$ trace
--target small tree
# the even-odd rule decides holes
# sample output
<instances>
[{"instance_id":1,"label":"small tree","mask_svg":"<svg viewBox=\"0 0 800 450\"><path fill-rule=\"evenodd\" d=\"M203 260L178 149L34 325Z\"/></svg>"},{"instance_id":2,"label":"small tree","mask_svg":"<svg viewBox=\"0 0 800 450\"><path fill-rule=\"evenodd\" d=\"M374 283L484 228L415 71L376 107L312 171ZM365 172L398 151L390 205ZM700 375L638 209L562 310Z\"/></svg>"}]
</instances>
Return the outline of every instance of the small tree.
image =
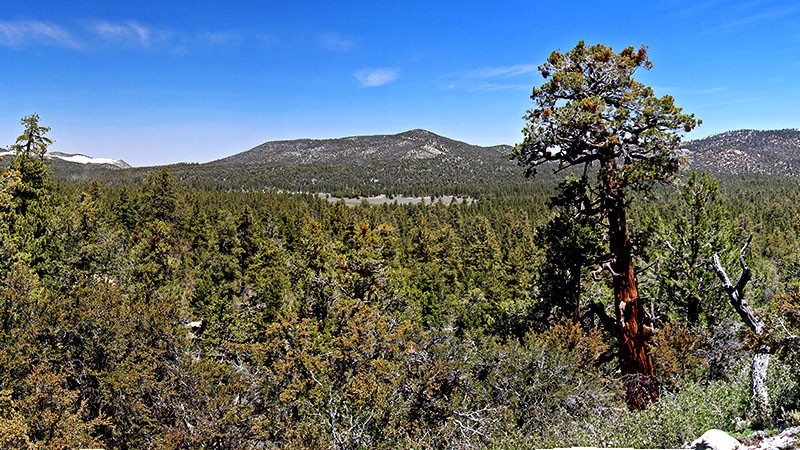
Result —
<instances>
[{"instance_id":1,"label":"small tree","mask_svg":"<svg viewBox=\"0 0 800 450\"><path fill-rule=\"evenodd\" d=\"M672 319L693 328L703 325L712 328L725 314L721 311L726 309L716 284L716 276L711 267L712 254L716 252L726 255L733 252L734 229L727 217L727 213L718 200L719 192L718 181L709 178L707 173L692 170L680 189L681 202L671 206L676 214L671 218L659 218L656 235L664 248L657 266L658 296L666 311L674 312Z\"/></svg>"},{"instance_id":2,"label":"small tree","mask_svg":"<svg viewBox=\"0 0 800 450\"><path fill-rule=\"evenodd\" d=\"M680 142L679 132L689 132L699 123L692 115L682 113L670 96L656 97L652 89L634 80L633 76L638 68L652 68L645 48L628 47L617 53L602 44L587 47L582 41L566 54L555 50L539 69L546 82L533 90L531 98L536 106L524 116L528 123L524 130L524 141L515 147L512 157L526 168L526 176L534 175L539 166L553 161L555 172L575 167L581 181L586 184L588 196L579 214L603 223L608 233L608 251L606 268L612 273L617 334L621 371L626 381L628 406L639 409L658 397L648 341L652 334L638 290L633 261L633 247L628 234L626 193L632 190L647 190L656 182L670 180L678 170L679 160L675 152Z\"/></svg>"},{"instance_id":3,"label":"small tree","mask_svg":"<svg viewBox=\"0 0 800 450\"><path fill-rule=\"evenodd\" d=\"M20 123L25 127L23 132L11 146L11 150L15 152L15 156L10 165L10 171L20 179L14 196L17 204L17 210L21 215L25 215L31 202L40 197L47 181L47 169L43 162L45 153L54 140L44 136L50 131L49 127L39 125L39 115L35 113L21 119Z\"/></svg>"},{"instance_id":4,"label":"small tree","mask_svg":"<svg viewBox=\"0 0 800 450\"><path fill-rule=\"evenodd\" d=\"M581 296L583 273L587 267L597 264L599 255L602 251L599 238L600 228L592 218L582 213L587 206L584 201L588 199L584 182L573 177L565 180L559 187L560 194L550 200L550 206L556 209L557 213L545 226L539 229L539 237L545 246L545 261L542 267L540 288L543 302L539 307L539 315L548 321L554 318L571 318L574 323L581 323L583 318Z\"/></svg>"},{"instance_id":5,"label":"small tree","mask_svg":"<svg viewBox=\"0 0 800 450\"><path fill-rule=\"evenodd\" d=\"M29 116L22 118L20 122L25 128L23 134L18 137L12 148L18 156L22 156L27 157L36 156L41 160L43 160L48 148L53 142L53 140L45 136L50 131L50 127L39 126L39 115L34 113Z\"/></svg>"}]
</instances>

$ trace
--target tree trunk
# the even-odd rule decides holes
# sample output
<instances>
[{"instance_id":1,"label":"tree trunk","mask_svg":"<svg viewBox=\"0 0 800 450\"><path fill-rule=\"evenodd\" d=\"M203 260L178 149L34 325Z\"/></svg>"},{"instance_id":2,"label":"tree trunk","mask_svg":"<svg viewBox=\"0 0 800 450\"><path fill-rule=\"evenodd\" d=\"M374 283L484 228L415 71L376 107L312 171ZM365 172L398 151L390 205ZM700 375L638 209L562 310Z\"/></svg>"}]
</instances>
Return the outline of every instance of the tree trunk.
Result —
<instances>
[{"instance_id":1,"label":"tree trunk","mask_svg":"<svg viewBox=\"0 0 800 450\"><path fill-rule=\"evenodd\" d=\"M757 336L761 335L764 330L764 323L756 316L754 311L744 297L744 290L752 275L751 269L746 265L745 258L747 249L752 239L752 234L739 252L739 261L742 268L742 273L736 285L733 285L721 263L718 254L713 254L713 263L714 269L723 284L723 289L728 296L731 304L746 326ZM751 389L750 414L755 426L767 425L770 420L770 414L769 396L766 384L767 372L770 357L769 350L766 346L760 346L754 353L751 368Z\"/></svg>"},{"instance_id":2,"label":"tree trunk","mask_svg":"<svg viewBox=\"0 0 800 450\"><path fill-rule=\"evenodd\" d=\"M614 299L621 371L626 390L626 400L630 409L644 409L649 403L658 400L658 387L655 379L649 344L653 329L647 324L643 302L638 293L632 255L632 248L628 234L624 198L619 190L615 191L612 186L608 209L610 250L614 258L612 263Z\"/></svg>"},{"instance_id":3,"label":"tree trunk","mask_svg":"<svg viewBox=\"0 0 800 450\"><path fill-rule=\"evenodd\" d=\"M698 296L694 294L690 294L687 300L687 321L690 326L694 326L699 322L700 316L700 300Z\"/></svg>"},{"instance_id":4,"label":"tree trunk","mask_svg":"<svg viewBox=\"0 0 800 450\"><path fill-rule=\"evenodd\" d=\"M759 427L763 427L769 424L771 415L769 397L767 386L767 371L770 358L770 354L764 349L758 349L754 355L751 368L751 413L754 424Z\"/></svg>"},{"instance_id":5,"label":"tree trunk","mask_svg":"<svg viewBox=\"0 0 800 450\"><path fill-rule=\"evenodd\" d=\"M581 275L581 266L571 268L570 279L570 287L571 291L569 294L569 305L572 321L579 324L581 319L580 308Z\"/></svg>"}]
</instances>

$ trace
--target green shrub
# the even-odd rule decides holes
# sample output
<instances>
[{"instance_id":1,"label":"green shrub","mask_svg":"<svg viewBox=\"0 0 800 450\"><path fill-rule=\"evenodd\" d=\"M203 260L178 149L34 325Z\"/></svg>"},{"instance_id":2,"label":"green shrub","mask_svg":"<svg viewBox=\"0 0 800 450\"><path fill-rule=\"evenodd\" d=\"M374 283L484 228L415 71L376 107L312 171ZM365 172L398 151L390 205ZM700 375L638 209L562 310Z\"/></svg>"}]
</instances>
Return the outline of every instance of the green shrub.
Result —
<instances>
[{"instance_id":1,"label":"green shrub","mask_svg":"<svg viewBox=\"0 0 800 450\"><path fill-rule=\"evenodd\" d=\"M708 334L702 330L691 330L681 326L668 324L655 333L653 345L653 356L654 368L659 380L662 389L672 390L679 389L685 382L699 381L708 362L704 355L708 342Z\"/></svg>"},{"instance_id":2,"label":"green shrub","mask_svg":"<svg viewBox=\"0 0 800 450\"><path fill-rule=\"evenodd\" d=\"M608 348L599 332L595 330L585 333L579 325L569 323L557 325L544 333L529 335L523 344L510 343L496 349L495 369L487 379L487 384L493 387L493 402L509 410L514 421L511 430L496 444L511 447L517 446L542 448L578 446L591 441L596 432L595 425L609 412L624 409L619 383L605 374L600 359Z\"/></svg>"},{"instance_id":3,"label":"green shrub","mask_svg":"<svg viewBox=\"0 0 800 450\"><path fill-rule=\"evenodd\" d=\"M732 431L738 427L747 403L749 390L746 376L741 376L730 382L688 382L680 392L663 394L659 402L646 410L635 412L627 412L604 416L605 426L597 428L606 433L599 436L598 445L621 447L648 448L675 448L683 446L695 439L712 427Z\"/></svg>"},{"instance_id":4,"label":"green shrub","mask_svg":"<svg viewBox=\"0 0 800 450\"><path fill-rule=\"evenodd\" d=\"M584 409L583 413L575 416L563 415L551 415L552 422L541 425L536 435L516 436L504 445L499 443L497 448L510 448L527 447L548 448L577 446L639 448L678 448L687 444L709 429L716 428L732 431L738 427L748 399L748 386L746 376L739 376L735 382L696 382L686 383L681 391L662 395L660 402L643 411L628 411L620 402L607 402L605 406L596 405L595 409ZM556 391L549 394L556 400L560 394Z\"/></svg>"},{"instance_id":5,"label":"green shrub","mask_svg":"<svg viewBox=\"0 0 800 450\"><path fill-rule=\"evenodd\" d=\"M800 365L796 364L798 361L782 361L777 358L773 357L770 362L767 381L771 403L775 417L780 417L785 416L784 411L788 411L800 409Z\"/></svg>"}]
</instances>

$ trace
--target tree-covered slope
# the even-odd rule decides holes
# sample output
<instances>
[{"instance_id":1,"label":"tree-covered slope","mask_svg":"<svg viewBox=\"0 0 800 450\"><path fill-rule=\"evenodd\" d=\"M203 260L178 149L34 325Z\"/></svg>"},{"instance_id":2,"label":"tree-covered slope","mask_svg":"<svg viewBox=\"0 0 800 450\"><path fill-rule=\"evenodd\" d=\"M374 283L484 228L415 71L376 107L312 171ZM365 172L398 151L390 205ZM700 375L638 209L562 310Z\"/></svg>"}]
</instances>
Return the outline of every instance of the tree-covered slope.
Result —
<instances>
[{"instance_id":1,"label":"tree-covered slope","mask_svg":"<svg viewBox=\"0 0 800 450\"><path fill-rule=\"evenodd\" d=\"M475 195L500 188L515 191L539 188L521 176L523 170L508 158L512 148L507 145L481 147L440 136L426 130L412 130L394 135L361 136L333 139L307 139L267 142L251 149L225 158L207 163L174 164L167 167L174 176L189 186L226 190L328 192L346 195L397 194L436 195L448 194ZM766 131L738 130L685 142L682 147L687 167L706 171L715 176L800 176L800 130L788 129ZM130 183L142 180L146 174L159 169L155 167L120 168L102 164L79 164L61 160L52 160L52 169L55 177L76 181L98 180L116 183ZM542 168L539 173L550 182L560 179L560 175L553 177L549 168Z\"/></svg>"},{"instance_id":2,"label":"tree-covered slope","mask_svg":"<svg viewBox=\"0 0 800 450\"><path fill-rule=\"evenodd\" d=\"M247 151L204 164L177 164L168 166L171 173L187 185L228 190L280 190L308 192L329 192L343 195L396 194L423 194L430 195L451 194L474 195L500 183L527 184L520 176L522 170L508 158L512 147L505 145L481 147L443 137L424 130L412 130L394 135L363 136L317 140L306 139L268 142ZM84 181L94 178L110 182L136 182L154 168L144 167L112 172L98 168L91 173L65 172L68 179Z\"/></svg>"},{"instance_id":3,"label":"tree-covered slope","mask_svg":"<svg viewBox=\"0 0 800 450\"><path fill-rule=\"evenodd\" d=\"M726 132L701 139L687 142L685 148L691 166L715 174L759 174L796 176L800 175L800 129L784 129L782 130L739 130Z\"/></svg>"},{"instance_id":4,"label":"tree-covered slope","mask_svg":"<svg viewBox=\"0 0 800 450\"><path fill-rule=\"evenodd\" d=\"M482 147L450 139L425 130L416 129L393 135L357 136L332 139L303 139L266 142L249 150L209 163L209 165L276 164L286 165L325 164L335 165L346 164L355 164L364 165L378 161L394 162L423 160L432 161L451 161L456 164L460 161L489 162L506 162L510 147L506 145Z\"/></svg>"}]
</instances>

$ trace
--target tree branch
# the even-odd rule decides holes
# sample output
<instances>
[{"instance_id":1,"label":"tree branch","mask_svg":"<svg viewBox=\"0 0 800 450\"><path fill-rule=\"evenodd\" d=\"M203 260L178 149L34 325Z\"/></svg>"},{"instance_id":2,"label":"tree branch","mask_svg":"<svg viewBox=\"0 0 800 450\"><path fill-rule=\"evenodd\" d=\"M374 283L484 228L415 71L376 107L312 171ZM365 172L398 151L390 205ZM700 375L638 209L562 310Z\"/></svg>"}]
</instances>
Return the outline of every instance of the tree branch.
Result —
<instances>
[{"instance_id":1,"label":"tree branch","mask_svg":"<svg viewBox=\"0 0 800 450\"><path fill-rule=\"evenodd\" d=\"M615 331L614 325L614 321L606 312L602 304L592 301L589 305L589 314L594 314L599 320L602 326L605 331L611 334Z\"/></svg>"},{"instance_id":2,"label":"tree branch","mask_svg":"<svg viewBox=\"0 0 800 450\"><path fill-rule=\"evenodd\" d=\"M713 260L713 266L715 271L721 280L723 289L730 295L730 291L734 288L727 274L720 261L720 259L717 253L714 253L712 258Z\"/></svg>"},{"instance_id":3,"label":"tree branch","mask_svg":"<svg viewBox=\"0 0 800 450\"><path fill-rule=\"evenodd\" d=\"M786 337L775 343L770 346L770 350L774 353L777 352L784 347L793 346L797 345L800 341L800 335L792 335Z\"/></svg>"},{"instance_id":4,"label":"tree branch","mask_svg":"<svg viewBox=\"0 0 800 450\"><path fill-rule=\"evenodd\" d=\"M742 296L744 288L747 283L751 278L752 275L749 266L746 264L745 259L747 249L752 240L753 236L752 233L748 238L746 242L743 246L739 253L739 258L740 264L742 268L742 274L736 286L736 289L739 293L740 297Z\"/></svg>"},{"instance_id":5,"label":"tree branch","mask_svg":"<svg viewBox=\"0 0 800 450\"><path fill-rule=\"evenodd\" d=\"M605 269L606 270L613 275L611 276L617 277L622 276L613 270L612 265L613 260L609 260L611 261L606 261L600 264L600 266L595 270L591 272L591 275L594 280L599 280L602 273Z\"/></svg>"},{"instance_id":6,"label":"tree branch","mask_svg":"<svg viewBox=\"0 0 800 450\"><path fill-rule=\"evenodd\" d=\"M735 286L731 283L730 279L721 263L717 252L713 256L713 268L722 282L723 288L729 297L729 301L745 324L756 334L761 334L764 326L763 322L758 319L753 310L744 298L744 290L752 275L750 268L746 265L745 258L747 249L752 239L751 234L739 253L739 261L742 268L742 273L739 280Z\"/></svg>"}]
</instances>

